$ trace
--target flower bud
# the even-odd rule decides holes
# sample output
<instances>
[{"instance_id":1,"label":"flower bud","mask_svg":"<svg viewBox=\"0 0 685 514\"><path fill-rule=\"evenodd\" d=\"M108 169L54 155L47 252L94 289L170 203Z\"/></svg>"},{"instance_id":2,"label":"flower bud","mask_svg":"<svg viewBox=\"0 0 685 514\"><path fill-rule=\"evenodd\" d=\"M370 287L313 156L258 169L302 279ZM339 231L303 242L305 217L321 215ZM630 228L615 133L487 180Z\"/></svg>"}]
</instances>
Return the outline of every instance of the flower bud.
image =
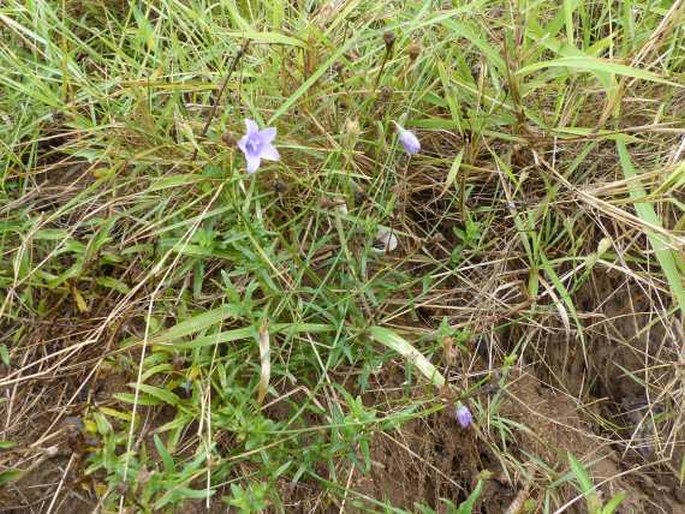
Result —
<instances>
[{"instance_id":1,"label":"flower bud","mask_svg":"<svg viewBox=\"0 0 685 514\"><path fill-rule=\"evenodd\" d=\"M421 148L420 142L414 133L408 130L402 128L398 128L400 142L407 153L411 155L420 152Z\"/></svg>"},{"instance_id":2,"label":"flower bud","mask_svg":"<svg viewBox=\"0 0 685 514\"><path fill-rule=\"evenodd\" d=\"M383 38L384 41L386 46L386 50L389 51L391 50L395 42L396 37L394 33L392 31L388 31L384 33Z\"/></svg>"},{"instance_id":3,"label":"flower bud","mask_svg":"<svg viewBox=\"0 0 685 514\"><path fill-rule=\"evenodd\" d=\"M455 415L458 422L462 429L466 429L471 425L473 421L473 417L469 409L463 403L458 403L456 407Z\"/></svg>"},{"instance_id":4,"label":"flower bud","mask_svg":"<svg viewBox=\"0 0 685 514\"><path fill-rule=\"evenodd\" d=\"M416 61L416 60L420 54L422 49L422 47L420 43L416 41L413 41L409 46L407 50L409 57L412 62Z\"/></svg>"}]
</instances>

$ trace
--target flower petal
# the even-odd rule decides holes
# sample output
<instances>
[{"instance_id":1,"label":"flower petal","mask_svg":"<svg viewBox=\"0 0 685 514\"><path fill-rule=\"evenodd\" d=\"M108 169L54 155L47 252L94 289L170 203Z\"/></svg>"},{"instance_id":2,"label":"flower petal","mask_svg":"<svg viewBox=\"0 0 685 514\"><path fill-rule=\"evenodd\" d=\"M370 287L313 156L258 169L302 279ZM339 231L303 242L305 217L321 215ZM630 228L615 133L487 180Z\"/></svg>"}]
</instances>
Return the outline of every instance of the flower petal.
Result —
<instances>
[{"instance_id":1,"label":"flower petal","mask_svg":"<svg viewBox=\"0 0 685 514\"><path fill-rule=\"evenodd\" d=\"M246 144L248 140L248 135L244 136L238 141L237 145L240 150L241 150L245 155L247 151L246 147Z\"/></svg>"},{"instance_id":2,"label":"flower petal","mask_svg":"<svg viewBox=\"0 0 685 514\"><path fill-rule=\"evenodd\" d=\"M260 156L261 158L272 161L277 161L280 159L280 155L277 149L271 144L266 144L262 149Z\"/></svg>"},{"instance_id":3,"label":"flower petal","mask_svg":"<svg viewBox=\"0 0 685 514\"><path fill-rule=\"evenodd\" d=\"M272 127L268 127L259 131L259 136L262 141L266 144L270 144L275 138L277 134L277 129Z\"/></svg>"},{"instance_id":4,"label":"flower petal","mask_svg":"<svg viewBox=\"0 0 685 514\"><path fill-rule=\"evenodd\" d=\"M256 156L252 156L246 155L247 169L248 174L252 174L253 173L260 167L261 161L260 157Z\"/></svg>"},{"instance_id":5,"label":"flower petal","mask_svg":"<svg viewBox=\"0 0 685 514\"><path fill-rule=\"evenodd\" d=\"M259 128L257 124L253 120L249 119L245 119L245 123L248 135L253 134L251 133L259 132Z\"/></svg>"}]
</instances>

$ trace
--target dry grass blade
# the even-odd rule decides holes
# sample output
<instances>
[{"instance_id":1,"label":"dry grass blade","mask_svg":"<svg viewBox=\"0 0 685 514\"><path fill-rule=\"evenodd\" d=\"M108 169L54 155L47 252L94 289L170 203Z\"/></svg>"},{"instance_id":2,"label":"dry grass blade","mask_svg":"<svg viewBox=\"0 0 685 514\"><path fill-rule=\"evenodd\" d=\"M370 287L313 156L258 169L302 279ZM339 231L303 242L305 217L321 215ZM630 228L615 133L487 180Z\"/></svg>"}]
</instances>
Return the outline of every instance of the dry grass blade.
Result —
<instances>
[{"instance_id":1,"label":"dry grass blade","mask_svg":"<svg viewBox=\"0 0 685 514\"><path fill-rule=\"evenodd\" d=\"M391 330L383 327L374 326L369 329L369 335L376 341L393 350L408 360L408 362L416 367L423 376L433 384L439 388L445 386L445 378L426 357L407 341Z\"/></svg>"},{"instance_id":2,"label":"dry grass blade","mask_svg":"<svg viewBox=\"0 0 685 514\"><path fill-rule=\"evenodd\" d=\"M260 326L258 333L258 340L260 359L260 364L261 368L257 399L258 403L262 403L268 391L269 383L271 374L270 341L268 327L265 323Z\"/></svg>"}]
</instances>

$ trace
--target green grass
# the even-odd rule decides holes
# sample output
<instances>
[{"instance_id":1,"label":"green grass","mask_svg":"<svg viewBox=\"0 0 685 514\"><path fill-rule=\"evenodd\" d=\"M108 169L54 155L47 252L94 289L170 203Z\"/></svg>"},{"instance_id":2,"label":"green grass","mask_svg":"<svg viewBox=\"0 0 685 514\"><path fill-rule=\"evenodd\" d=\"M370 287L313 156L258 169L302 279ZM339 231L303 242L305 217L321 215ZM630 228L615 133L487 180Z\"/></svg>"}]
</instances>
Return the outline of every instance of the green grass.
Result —
<instances>
[{"instance_id":1,"label":"green grass","mask_svg":"<svg viewBox=\"0 0 685 514\"><path fill-rule=\"evenodd\" d=\"M2 436L9 448L0 454L0 483L28 492L21 480L44 463L46 448L64 446L65 418L82 422L68 461L44 492L47 512L79 495L99 502L104 511L169 512L195 500L248 512L288 512L301 508L396 512L452 506L450 512L469 512L485 481L463 473L445 502L415 497L418 508L354 487L359 476L373 476L378 439L450 417L456 400L468 401L478 427L463 431L451 420L459 445L488 453L510 486L511 500L529 496L551 513L573 501L575 493L562 486L575 471L586 499L600 500L584 467L592 458L576 453L545 463L516 446L526 429L498 412L521 372L538 377L573 399L598 436L629 447L645 426L658 462L670 469L681 469L678 356L684 312L683 138L685 134L685 40L682 4L649 0L536 2L414 2L242 0L149 2L7 1L0 7L0 309L4 330L0 341ZM660 339L643 352L642 364L624 374L642 390L650 408L633 434L607 428L614 421L586 406L608 400L598 346L611 343L628 354L645 339ZM242 136L244 117L278 129L280 159L247 176L243 156L231 141ZM393 120L417 132L424 150L409 159L397 141ZM380 227L390 227L401 245L387 254L373 247ZM597 279L615 273L617 289L587 297ZM637 320L627 334L609 325L628 313ZM612 298L632 306L627 313L602 310ZM397 38L387 56L383 35L389 31ZM567 380L573 361L580 377ZM638 292L647 307L630 304Z\"/></svg>"}]
</instances>

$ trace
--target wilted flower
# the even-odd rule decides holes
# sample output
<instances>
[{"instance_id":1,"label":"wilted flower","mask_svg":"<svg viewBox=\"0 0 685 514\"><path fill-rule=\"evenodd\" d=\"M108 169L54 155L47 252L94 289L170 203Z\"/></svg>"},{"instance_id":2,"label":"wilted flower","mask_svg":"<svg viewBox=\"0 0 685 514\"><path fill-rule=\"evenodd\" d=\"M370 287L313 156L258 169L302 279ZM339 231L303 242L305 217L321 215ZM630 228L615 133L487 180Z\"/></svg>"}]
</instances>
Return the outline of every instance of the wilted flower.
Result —
<instances>
[{"instance_id":1,"label":"wilted flower","mask_svg":"<svg viewBox=\"0 0 685 514\"><path fill-rule=\"evenodd\" d=\"M397 236L393 232L392 230L386 227L380 226L378 229L376 236L376 246L374 249L378 252L390 253L396 249L399 243ZM380 246L380 248L376 247Z\"/></svg>"},{"instance_id":2,"label":"wilted flower","mask_svg":"<svg viewBox=\"0 0 685 514\"><path fill-rule=\"evenodd\" d=\"M259 130L258 126L252 119L246 119L245 123L247 131L246 135L239 140L238 146L245 156L247 164L247 170L250 174L255 172L259 167L261 163L261 159L276 161L280 159L279 151L272 145L277 133L276 128L271 127Z\"/></svg>"},{"instance_id":3,"label":"wilted flower","mask_svg":"<svg viewBox=\"0 0 685 514\"><path fill-rule=\"evenodd\" d=\"M361 132L360 125L358 119L354 118L347 118L345 122L345 133L355 138L359 136Z\"/></svg>"},{"instance_id":4,"label":"wilted flower","mask_svg":"<svg viewBox=\"0 0 685 514\"><path fill-rule=\"evenodd\" d=\"M421 149L420 143L418 139L414 133L410 131L405 129L398 124L396 124L397 129L399 134L399 139L406 152L410 154L410 155L418 153Z\"/></svg>"},{"instance_id":5,"label":"wilted flower","mask_svg":"<svg viewBox=\"0 0 685 514\"><path fill-rule=\"evenodd\" d=\"M344 128L344 140L345 146L349 149L353 149L361 133L361 128L359 123L356 118L349 118L345 121Z\"/></svg>"},{"instance_id":6,"label":"wilted flower","mask_svg":"<svg viewBox=\"0 0 685 514\"><path fill-rule=\"evenodd\" d=\"M473 421L473 417L470 411L466 406L461 403L458 403L456 409L456 418L460 426L465 429L469 427Z\"/></svg>"}]
</instances>

